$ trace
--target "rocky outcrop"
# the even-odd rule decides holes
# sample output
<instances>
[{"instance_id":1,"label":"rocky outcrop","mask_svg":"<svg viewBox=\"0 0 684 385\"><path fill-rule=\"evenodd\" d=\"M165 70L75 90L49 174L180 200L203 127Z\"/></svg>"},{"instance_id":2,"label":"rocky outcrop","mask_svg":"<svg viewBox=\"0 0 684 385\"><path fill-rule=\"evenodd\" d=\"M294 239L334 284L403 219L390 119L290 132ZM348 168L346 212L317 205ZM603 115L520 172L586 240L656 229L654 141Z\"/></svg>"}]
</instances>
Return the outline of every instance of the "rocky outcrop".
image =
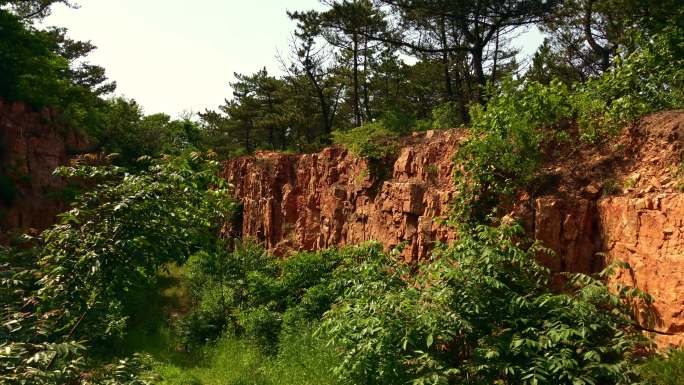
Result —
<instances>
[{"instance_id":1,"label":"rocky outcrop","mask_svg":"<svg viewBox=\"0 0 684 385\"><path fill-rule=\"evenodd\" d=\"M684 137L684 112L666 112L646 118L639 124L627 128L621 137L601 147L591 146L572 148L568 146L549 149L544 171L556 181L535 195L525 194L514 213L523 218L530 233L554 251L553 255L543 255L539 258L553 270L592 273L602 270L610 261L623 260L630 264L632 270L619 273L615 280L649 291L654 297L652 328L661 332L657 339L662 345L684 343L684 194L679 192L683 173L680 166ZM319 153L298 155L264 152L225 163L224 177L234 185L236 195L243 204L243 219L240 233L263 242L270 250L281 255L298 250L310 250L356 243L372 239L380 241L389 248L405 242L404 257L408 262L425 258L436 242L448 242L456 237L454 231L440 221L447 217L454 192L452 178L452 157L463 135L459 130L422 132L401 140L402 150L394 161L384 165L375 165L353 156L340 147L328 148Z\"/></svg>"},{"instance_id":2,"label":"rocky outcrop","mask_svg":"<svg viewBox=\"0 0 684 385\"><path fill-rule=\"evenodd\" d=\"M618 269L616 275L612 278L614 283L636 287L650 294L653 299L652 307L641 315L645 326L656 331L656 340L662 347L669 344L680 345L684 344L684 193L650 193L641 197L619 196L570 202L554 197L540 197L535 201L534 235L555 252L555 256L541 256L543 263L557 271L586 272L599 272L610 262L617 261L627 262L629 269Z\"/></svg>"},{"instance_id":3,"label":"rocky outcrop","mask_svg":"<svg viewBox=\"0 0 684 385\"><path fill-rule=\"evenodd\" d=\"M406 242L404 253L407 260L422 259L436 241L446 242L454 238L454 231L438 222L447 216L453 192L451 180L453 151L459 139L458 133L453 131L429 131L404 140L404 146L393 165L370 164L368 160L356 158L340 147L328 148L319 153L298 155L262 152L253 157L244 157L231 161L226 165L224 177L235 185L235 192L243 204L243 220L241 233L259 240L276 253L283 254L293 250L308 250L359 243L368 240L377 240L390 247Z\"/></svg>"},{"instance_id":4,"label":"rocky outcrop","mask_svg":"<svg viewBox=\"0 0 684 385\"><path fill-rule=\"evenodd\" d=\"M51 175L56 167L67 163L70 153L84 149L89 145L84 138L55 123L55 117L51 111L34 112L21 103L4 103L0 100L0 243L7 236L8 231L30 230L41 230L52 224L56 215L65 209L66 205L59 195L66 186L65 180Z\"/></svg>"}]
</instances>

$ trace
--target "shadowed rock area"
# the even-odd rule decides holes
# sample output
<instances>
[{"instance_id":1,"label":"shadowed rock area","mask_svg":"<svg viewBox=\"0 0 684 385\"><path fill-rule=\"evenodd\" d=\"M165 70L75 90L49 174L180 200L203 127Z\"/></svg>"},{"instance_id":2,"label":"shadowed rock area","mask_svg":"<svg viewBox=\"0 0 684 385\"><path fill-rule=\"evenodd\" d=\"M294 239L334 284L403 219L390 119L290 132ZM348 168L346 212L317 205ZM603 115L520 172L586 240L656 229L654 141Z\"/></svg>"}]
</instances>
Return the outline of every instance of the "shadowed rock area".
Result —
<instances>
[{"instance_id":1,"label":"shadowed rock area","mask_svg":"<svg viewBox=\"0 0 684 385\"><path fill-rule=\"evenodd\" d=\"M0 243L8 232L17 230L34 231L42 230L54 223L55 216L69 207L60 196L67 184L62 178L54 176L53 172L58 166L66 164L73 153L80 152L88 148L89 144L85 138L55 123L55 115L50 111L34 112L22 103L5 103L0 100L0 179Z\"/></svg>"}]
</instances>

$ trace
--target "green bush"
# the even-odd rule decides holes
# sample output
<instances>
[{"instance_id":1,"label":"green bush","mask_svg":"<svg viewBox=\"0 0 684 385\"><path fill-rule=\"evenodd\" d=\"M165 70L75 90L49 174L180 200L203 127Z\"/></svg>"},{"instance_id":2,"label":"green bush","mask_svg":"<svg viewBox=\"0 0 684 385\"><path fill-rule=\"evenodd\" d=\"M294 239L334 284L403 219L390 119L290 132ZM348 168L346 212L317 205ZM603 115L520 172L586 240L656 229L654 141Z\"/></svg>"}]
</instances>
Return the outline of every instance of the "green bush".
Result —
<instances>
[{"instance_id":1,"label":"green bush","mask_svg":"<svg viewBox=\"0 0 684 385\"><path fill-rule=\"evenodd\" d=\"M569 90L562 83L553 83L550 87L533 82L520 84L508 79L502 86L499 92L490 99L486 110L477 104L471 108L472 125L470 138L458 148L455 161L462 167L455 172L455 181L458 192L455 204L457 220L466 224L482 222L494 209L524 186L529 186L541 164L542 157L541 148L545 138L556 123L571 116L571 107L568 101Z\"/></svg>"},{"instance_id":2,"label":"green bush","mask_svg":"<svg viewBox=\"0 0 684 385\"><path fill-rule=\"evenodd\" d=\"M263 305L256 307L243 310L240 314L239 323L242 327L244 331L244 335L258 347L262 349L267 353L273 353L277 351L282 322L282 313L271 309L269 306Z\"/></svg>"},{"instance_id":3,"label":"green bush","mask_svg":"<svg viewBox=\"0 0 684 385\"><path fill-rule=\"evenodd\" d=\"M461 167L456 170L456 184L458 192L455 204L457 221L469 224L481 222L522 188L527 187L534 191L533 183L541 166L543 148L555 141L569 142L573 139L566 129L574 119L580 127L580 140L593 143L602 141L616 133L619 128L648 113L671 108L681 108L684 104L684 33L679 29L672 28L648 41L629 56L618 62L613 69L594 79L570 89L563 83L553 80L549 86L534 82L504 81L499 90L493 94L486 107L475 105L471 107L472 128L470 138L458 149L456 161Z\"/></svg>"},{"instance_id":4,"label":"green bush","mask_svg":"<svg viewBox=\"0 0 684 385\"><path fill-rule=\"evenodd\" d=\"M360 157L379 160L395 154L398 150L396 144L392 143L391 139L398 136L397 132L392 131L386 128L382 122L375 122L366 124L362 126L350 129L346 131L334 131L332 134L333 143L343 146L353 154Z\"/></svg>"},{"instance_id":5,"label":"green bush","mask_svg":"<svg viewBox=\"0 0 684 385\"><path fill-rule=\"evenodd\" d=\"M684 106L684 29L671 26L651 39L639 38L641 46L627 57L617 62L614 68L598 78L592 79L578 87L572 96L573 107L582 131L582 139L592 142L603 140L607 135L614 134L626 124L644 115L661 110L681 108Z\"/></svg>"},{"instance_id":6,"label":"green bush","mask_svg":"<svg viewBox=\"0 0 684 385\"><path fill-rule=\"evenodd\" d=\"M343 297L325 315L322 330L339 349L340 362L336 369L337 376L357 384L433 383L514 384L604 384L630 383L634 378L635 352L644 342L640 332L633 327L628 298L615 296L601 281L584 275L569 275L567 291L558 294L549 288L551 273L534 260L539 246L520 243L520 227L491 228L481 225L474 235L462 237L454 246L438 252L439 259L425 266L416 275L410 275L406 267L381 254L372 255L364 262L350 269L346 280L339 281L346 287Z\"/></svg>"},{"instance_id":7,"label":"green bush","mask_svg":"<svg viewBox=\"0 0 684 385\"><path fill-rule=\"evenodd\" d=\"M415 131L421 132L423 131L427 131L433 129L433 123L431 120L427 119L419 119L421 120L416 120Z\"/></svg>"},{"instance_id":8,"label":"green bush","mask_svg":"<svg viewBox=\"0 0 684 385\"><path fill-rule=\"evenodd\" d=\"M400 110L394 109L395 110L390 110L384 113L380 119L381 124L390 131L395 133L402 134L406 134L410 132L415 129L416 123L416 119L414 116L404 113Z\"/></svg>"},{"instance_id":9,"label":"green bush","mask_svg":"<svg viewBox=\"0 0 684 385\"><path fill-rule=\"evenodd\" d=\"M279 336L282 328L292 330L315 323L339 295L327 286L334 270L343 262L345 253L334 250L298 253L284 260L277 259L252 242L237 242L234 249L229 252L221 245L215 253L200 253L190 258L186 267L190 290L196 304L195 309L178 323L177 329L184 345L196 345L217 338L226 332L247 337L266 352L273 353L277 350Z\"/></svg>"},{"instance_id":10,"label":"green bush","mask_svg":"<svg viewBox=\"0 0 684 385\"><path fill-rule=\"evenodd\" d=\"M175 328L182 343L187 346L195 346L216 339L226 331L236 333L240 327L238 320L240 309L250 303L261 301L254 298L257 294L251 281L255 273L274 279L278 270L275 258L265 252L263 248L251 241L241 242L235 241L233 249L229 251L229 245L219 241L213 251L203 251L190 257L185 266L185 276L188 282L190 294L195 305L192 311L176 323Z\"/></svg>"},{"instance_id":11,"label":"green bush","mask_svg":"<svg viewBox=\"0 0 684 385\"><path fill-rule=\"evenodd\" d=\"M191 254L213 242L218 224L233 206L222 181L216 177L218 163L196 152L183 158L151 161L147 169L136 174L127 174L121 168L80 166L59 169L59 175L83 178L94 184L93 190L83 194L74 204L72 209L60 217L59 222L36 238L16 249L0 251L0 297L3 327L0 331L0 382L8 384L39 384L76 383L83 371L89 371L92 380L82 380L83 384L147 384L145 380L136 378L141 370L137 359L124 359L113 365L97 367L98 360L86 359L88 352L108 350L108 343L117 341L112 337L125 335L128 320L140 294L154 287L159 270L171 262L182 262Z\"/></svg>"},{"instance_id":12,"label":"green bush","mask_svg":"<svg viewBox=\"0 0 684 385\"><path fill-rule=\"evenodd\" d=\"M439 129L448 128L452 128L457 127L463 123L461 119L460 113L457 106L455 102L446 102L432 110L432 128Z\"/></svg>"}]
</instances>

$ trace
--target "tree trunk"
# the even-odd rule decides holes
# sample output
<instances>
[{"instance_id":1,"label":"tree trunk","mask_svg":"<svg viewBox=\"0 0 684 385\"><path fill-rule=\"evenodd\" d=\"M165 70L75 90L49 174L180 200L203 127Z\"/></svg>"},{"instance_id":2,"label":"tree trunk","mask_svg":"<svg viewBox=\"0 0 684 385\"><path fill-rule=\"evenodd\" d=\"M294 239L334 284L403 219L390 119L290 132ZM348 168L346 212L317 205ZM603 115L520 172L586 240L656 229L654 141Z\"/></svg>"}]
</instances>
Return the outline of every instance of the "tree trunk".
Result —
<instances>
[{"instance_id":1,"label":"tree trunk","mask_svg":"<svg viewBox=\"0 0 684 385\"><path fill-rule=\"evenodd\" d=\"M442 17L441 20L440 32L441 44L444 50L442 53L442 61L444 72L445 87L447 99L450 101L454 100L454 92L453 92L451 76L449 66L449 54L447 50L446 52L448 41L447 43L446 26L446 21L445 17Z\"/></svg>"},{"instance_id":2,"label":"tree trunk","mask_svg":"<svg viewBox=\"0 0 684 385\"><path fill-rule=\"evenodd\" d=\"M326 100L324 92L322 88L318 82L311 68L305 66L305 71L308 78L315 92L318 99L321 110L321 116L323 132L327 137L331 132L331 123L329 106Z\"/></svg>"},{"instance_id":3,"label":"tree trunk","mask_svg":"<svg viewBox=\"0 0 684 385\"><path fill-rule=\"evenodd\" d=\"M248 154L252 153L251 139L250 136L251 128L252 124L251 120L249 120L245 122L244 127L244 134L245 148Z\"/></svg>"},{"instance_id":4,"label":"tree trunk","mask_svg":"<svg viewBox=\"0 0 684 385\"><path fill-rule=\"evenodd\" d=\"M494 55L493 59L493 63L491 79L492 84L496 83L497 68L497 64L499 45L499 30L496 31L495 46Z\"/></svg>"},{"instance_id":5,"label":"tree trunk","mask_svg":"<svg viewBox=\"0 0 684 385\"><path fill-rule=\"evenodd\" d=\"M486 85L486 77L484 73L483 64L483 49L482 44L478 43L474 45L471 51L472 59L476 77L477 83L478 83L475 92L475 100L480 103L484 105L484 98L483 91Z\"/></svg>"},{"instance_id":6,"label":"tree trunk","mask_svg":"<svg viewBox=\"0 0 684 385\"><path fill-rule=\"evenodd\" d=\"M359 66L358 59L358 36L354 33L353 40L353 45L352 49L353 57L353 72L352 76L353 88L353 108L355 119L355 126L360 126L362 123L360 110L359 95L359 90L358 67Z\"/></svg>"},{"instance_id":7,"label":"tree trunk","mask_svg":"<svg viewBox=\"0 0 684 385\"><path fill-rule=\"evenodd\" d=\"M600 45L595 39L591 30L591 26L593 9L593 0L588 0L585 4L585 11L584 15L583 26L585 37L587 42L594 52L598 54L601 58L601 64L600 62L601 70L604 72L608 70L610 66L610 59L611 53L609 49Z\"/></svg>"},{"instance_id":8,"label":"tree trunk","mask_svg":"<svg viewBox=\"0 0 684 385\"><path fill-rule=\"evenodd\" d=\"M469 96L468 81L468 77L469 71L467 67L466 58L461 57L457 64L457 68L461 68L460 74L457 72L456 76L460 79L461 88L458 100L459 109L463 123L467 125L470 121L468 106Z\"/></svg>"},{"instance_id":9,"label":"tree trunk","mask_svg":"<svg viewBox=\"0 0 684 385\"><path fill-rule=\"evenodd\" d=\"M372 120L371 115L368 79L368 68L369 56L368 41L366 38L364 41L364 53L363 76L363 93L364 101L363 101L365 117L365 121L369 122Z\"/></svg>"}]
</instances>

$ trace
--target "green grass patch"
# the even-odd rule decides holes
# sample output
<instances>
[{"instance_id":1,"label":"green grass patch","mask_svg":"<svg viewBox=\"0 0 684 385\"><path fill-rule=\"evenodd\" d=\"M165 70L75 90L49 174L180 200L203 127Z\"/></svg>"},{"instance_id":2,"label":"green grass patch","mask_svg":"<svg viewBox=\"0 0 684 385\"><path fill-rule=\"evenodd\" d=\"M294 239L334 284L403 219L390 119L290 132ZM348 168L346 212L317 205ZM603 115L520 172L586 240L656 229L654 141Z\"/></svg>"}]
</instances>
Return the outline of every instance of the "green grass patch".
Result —
<instances>
[{"instance_id":1,"label":"green grass patch","mask_svg":"<svg viewBox=\"0 0 684 385\"><path fill-rule=\"evenodd\" d=\"M397 145L393 141L394 138L398 137L398 133L390 130L384 126L382 122L374 122L344 131L333 131L332 136L333 142L344 147L356 156L372 159L383 159L398 153Z\"/></svg>"},{"instance_id":2,"label":"green grass patch","mask_svg":"<svg viewBox=\"0 0 684 385\"><path fill-rule=\"evenodd\" d=\"M243 385L308 384L312 385L335 384L336 382L330 369L334 364L333 354L322 342L307 332L299 336L288 337L284 342L280 354L274 357L265 355L254 345L245 340L227 336L195 353L198 364L190 367L166 362L157 362L152 366L153 370L160 378L159 385Z\"/></svg>"},{"instance_id":3,"label":"green grass patch","mask_svg":"<svg viewBox=\"0 0 684 385\"><path fill-rule=\"evenodd\" d=\"M684 348L672 351L666 356L661 356L653 358L648 361L640 367L639 371L642 377L644 384L657 385L684 385Z\"/></svg>"},{"instance_id":4,"label":"green grass patch","mask_svg":"<svg viewBox=\"0 0 684 385\"><path fill-rule=\"evenodd\" d=\"M173 329L173 322L188 311L191 305L183 268L171 263L157 276L157 285L139 296L127 304L128 310L131 316L128 322L128 331L122 340L115 344L106 354L116 357L127 357L136 353L149 354L156 360L167 362L172 362L179 365L193 365L196 358L183 353L179 348L180 342Z\"/></svg>"},{"instance_id":5,"label":"green grass patch","mask_svg":"<svg viewBox=\"0 0 684 385\"><path fill-rule=\"evenodd\" d=\"M318 338L314 337L312 330L299 330L297 335L283 334L280 338L278 355L268 355L252 341L227 334L215 341L188 350L174 330L174 322L189 311L192 305L184 268L171 264L157 279L157 287L144 293L133 303L128 304L132 314L127 335L110 353L116 357L126 357L137 353L149 356L150 376L157 379L155 383L163 385L218 385L305 384L318 385L336 383L331 370L335 363L333 351Z\"/></svg>"}]
</instances>

